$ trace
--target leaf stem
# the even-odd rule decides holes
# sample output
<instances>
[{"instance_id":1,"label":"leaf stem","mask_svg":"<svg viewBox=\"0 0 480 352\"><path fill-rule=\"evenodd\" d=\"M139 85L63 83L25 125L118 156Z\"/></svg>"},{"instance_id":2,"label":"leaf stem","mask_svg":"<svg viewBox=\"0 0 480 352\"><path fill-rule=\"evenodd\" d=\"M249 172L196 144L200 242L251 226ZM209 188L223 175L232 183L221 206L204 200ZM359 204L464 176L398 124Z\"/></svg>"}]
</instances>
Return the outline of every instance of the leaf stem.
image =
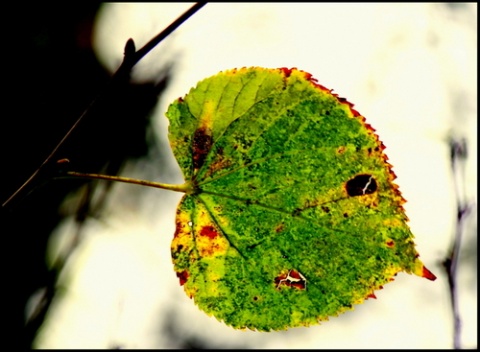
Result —
<instances>
[{"instance_id":1,"label":"leaf stem","mask_svg":"<svg viewBox=\"0 0 480 352\"><path fill-rule=\"evenodd\" d=\"M150 181L132 178L126 177L109 175L89 173L84 173L72 171L66 172L67 177L72 177L92 179L97 179L109 181L113 181L133 184L163 189L177 192L188 193L193 193L193 188L190 182L187 182L183 184L169 184ZM61 176L56 178L62 178Z\"/></svg>"}]
</instances>

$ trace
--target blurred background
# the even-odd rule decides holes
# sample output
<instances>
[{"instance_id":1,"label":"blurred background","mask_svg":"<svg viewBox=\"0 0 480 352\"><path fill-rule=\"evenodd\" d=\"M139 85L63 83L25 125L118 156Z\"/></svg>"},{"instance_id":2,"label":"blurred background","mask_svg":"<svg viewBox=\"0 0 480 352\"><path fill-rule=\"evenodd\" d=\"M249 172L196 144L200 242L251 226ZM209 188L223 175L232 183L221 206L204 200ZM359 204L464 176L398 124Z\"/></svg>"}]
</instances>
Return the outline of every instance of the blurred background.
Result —
<instances>
[{"instance_id":1,"label":"blurred background","mask_svg":"<svg viewBox=\"0 0 480 352\"><path fill-rule=\"evenodd\" d=\"M453 348L453 323L447 277L442 266L454 236L457 217L456 186L466 202L477 204L477 3L380 4L234 3L211 3L201 9L135 66L130 81L109 90L54 155L53 161L68 157L71 170L107 173L168 183L184 183L168 144L166 110L175 99L186 94L197 82L222 70L243 66L296 67L310 73L323 85L349 100L376 130L384 144L406 202L405 207L422 261L438 278L435 282L404 274L357 308L318 326L266 333L233 330L197 309L177 281L170 258L170 244L174 231L175 209L182 194L133 185L65 179L48 181L65 164L49 167L2 211L1 228L7 255L4 286L9 314L5 316L12 342L23 347L46 348ZM43 4L11 5L22 30L8 32L5 78L6 82L5 113L1 123L2 186L0 195L3 203L38 168L93 99L106 90L111 76L120 65L126 41L132 37L138 49L194 4L192 3L80 3L70 6ZM458 277L459 303L462 325L460 340L463 348L477 348L477 213L476 206L464 225ZM468 151L460 188L451 170L450 139L465 140Z\"/></svg>"}]
</instances>

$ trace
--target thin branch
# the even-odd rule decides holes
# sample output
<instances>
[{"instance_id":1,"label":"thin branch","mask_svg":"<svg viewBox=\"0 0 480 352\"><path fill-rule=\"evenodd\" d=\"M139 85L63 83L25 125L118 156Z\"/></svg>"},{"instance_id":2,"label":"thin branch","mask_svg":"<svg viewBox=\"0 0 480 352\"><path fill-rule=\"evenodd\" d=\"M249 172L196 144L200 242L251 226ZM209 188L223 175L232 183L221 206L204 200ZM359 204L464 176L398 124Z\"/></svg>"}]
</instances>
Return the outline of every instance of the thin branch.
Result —
<instances>
[{"instance_id":1,"label":"thin branch","mask_svg":"<svg viewBox=\"0 0 480 352\"><path fill-rule=\"evenodd\" d=\"M457 206L457 217L454 237L448 255L443 263L447 274L450 292L451 305L452 309L454 327L453 345L454 349L461 349L461 320L458 302L457 278L459 255L464 227L465 222L468 216L472 212L473 205L468 203L466 199L465 184L465 164L467 157L467 147L465 139L459 140L451 138L450 142L451 160L451 164L454 181L456 202Z\"/></svg>"},{"instance_id":2,"label":"thin branch","mask_svg":"<svg viewBox=\"0 0 480 352\"><path fill-rule=\"evenodd\" d=\"M71 135L80 123L92 110L94 106L98 104L99 100L112 90L114 85L128 80L132 69L137 63L157 45L195 13L204 6L207 2L198 2L180 16L166 28L136 52L135 45L132 39L129 39L125 45L124 56L122 63L112 77L111 81L106 90L92 101L48 156L44 161L26 181L2 204L2 208L6 208L15 198L19 197L20 193L25 191L28 186L46 169L46 166L51 164L56 154L59 149ZM26 194L27 196L33 189Z\"/></svg>"},{"instance_id":3,"label":"thin branch","mask_svg":"<svg viewBox=\"0 0 480 352\"><path fill-rule=\"evenodd\" d=\"M135 64L157 45L177 28L197 11L207 4L207 2L199 2L194 5L176 20L155 37L146 44L133 55L135 55L133 59L133 64Z\"/></svg>"}]
</instances>

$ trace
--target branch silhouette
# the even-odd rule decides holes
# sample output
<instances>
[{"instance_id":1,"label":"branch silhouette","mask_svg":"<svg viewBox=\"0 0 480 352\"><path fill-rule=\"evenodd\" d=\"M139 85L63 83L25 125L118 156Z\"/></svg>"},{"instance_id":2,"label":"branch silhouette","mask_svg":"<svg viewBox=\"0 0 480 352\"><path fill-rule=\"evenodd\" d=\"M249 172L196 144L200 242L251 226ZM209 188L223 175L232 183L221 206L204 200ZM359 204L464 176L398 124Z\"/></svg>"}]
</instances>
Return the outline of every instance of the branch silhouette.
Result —
<instances>
[{"instance_id":1,"label":"branch silhouette","mask_svg":"<svg viewBox=\"0 0 480 352\"><path fill-rule=\"evenodd\" d=\"M101 99L109 93L114 90L116 86L128 82L132 68L157 45L199 10L206 5L206 2L197 2L180 16L161 32L153 38L140 49L136 52L134 41L130 38L126 43L124 51L124 57L120 66L113 75L109 85L107 85L106 90L94 99L84 111L60 141L44 161L36 170L2 205L4 209L12 203L14 199L21 199L27 196L34 190L33 185L37 179L42 183L52 178L52 173L56 173L58 169L58 163L53 163L57 152L78 126L91 112ZM23 192L26 196L21 196Z\"/></svg>"},{"instance_id":2,"label":"branch silhouette","mask_svg":"<svg viewBox=\"0 0 480 352\"><path fill-rule=\"evenodd\" d=\"M459 309L457 279L459 257L464 228L465 223L468 217L472 212L474 204L468 203L465 188L465 164L468 156L466 139L459 140L452 137L449 141L451 168L454 180L454 187L457 210L457 216L454 236L447 256L443 262L443 265L447 275L448 280L453 319L453 349L461 349L461 326L462 324Z\"/></svg>"},{"instance_id":3,"label":"branch silhouette","mask_svg":"<svg viewBox=\"0 0 480 352\"><path fill-rule=\"evenodd\" d=\"M147 114L147 108L158 100L157 93L165 87L165 78L160 84L136 86L129 81L132 68L157 45L207 3L196 3L141 48L136 50L134 41L130 39L126 42L122 63L111 77L106 76L106 84L94 98L90 93L87 107L83 110L77 110L71 124L65 130L67 131L53 149L51 144L47 151L51 151L41 164L19 188L10 190L11 196L3 194L2 205L0 212L13 244L6 247L18 248L24 244L27 250L15 252L15 260L23 260L22 266L16 266L10 271L21 272L17 275L21 280L10 285L13 304L17 309L13 324L19 332L19 338L12 336L24 348L30 349L34 338L45 318L57 291L56 285L58 276L64 266L69 255L77 244L80 236L80 225L69 248L48 269L44 265L45 253L43 249L47 246L47 234L54 222L50 217L42 217L44 211L58 206L58 202L65 198L69 190L81 183L59 187L48 194L49 199L38 201L33 197L29 199L33 202L21 202L34 191L63 173L69 167L64 154L67 149L75 155L91 155L89 150L82 148L89 143L94 146L97 139L105 140L111 137L104 133L123 131L125 126L112 125L120 121L128 125L127 132L137 135L138 129L142 129L142 119L126 123L118 114L130 114L139 95L142 103L135 115L141 117ZM95 158L87 159L89 163L93 163L94 169L102 167L118 170L124 157L120 154L124 152L123 145L130 145L125 143L113 144L120 149L118 155L109 151L95 154ZM92 196L93 188L89 185L81 200L76 219L79 224L90 206L88 199ZM78 135L89 130L88 139L83 145L78 143ZM29 216L29 210L39 218L33 218L29 221L24 221L23 217ZM39 293L34 296L40 300L30 300L35 292ZM56 219L60 217L55 211L52 215ZM128 156L139 152L128 151ZM115 106L121 106L123 110L118 110ZM58 51L67 50L61 46ZM21 205L13 212L15 205ZM115 120L107 119L115 115ZM103 202L101 196L97 203ZM40 231L47 227L46 233ZM82 149L79 154L76 149ZM67 152L67 158L72 156ZM38 227L34 225L37 220Z\"/></svg>"}]
</instances>

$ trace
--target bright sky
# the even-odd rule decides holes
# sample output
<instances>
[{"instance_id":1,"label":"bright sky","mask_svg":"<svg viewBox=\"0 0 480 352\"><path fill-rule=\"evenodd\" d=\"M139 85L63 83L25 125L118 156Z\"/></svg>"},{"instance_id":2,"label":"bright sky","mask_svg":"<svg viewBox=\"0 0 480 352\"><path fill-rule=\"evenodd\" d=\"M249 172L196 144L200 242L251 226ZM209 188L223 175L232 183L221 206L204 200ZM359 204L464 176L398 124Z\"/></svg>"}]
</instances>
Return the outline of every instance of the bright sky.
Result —
<instances>
[{"instance_id":1,"label":"bright sky","mask_svg":"<svg viewBox=\"0 0 480 352\"><path fill-rule=\"evenodd\" d=\"M186 337L210 347L281 348L452 348L452 322L446 278L439 264L447 251L454 229L455 209L446 138L450 132L467 137L470 152L467 168L467 192L472 201L477 202L477 4L399 4L243 3L221 4L211 3L203 8L141 62L135 70L135 79L140 81L155 74L167 62L175 62L173 80L158 105L155 120L158 137L166 149L167 120L164 115L169 103L188 92L198 81L225 69L244 66L295 67L311 73L319 82L349 100L376 130L384 144L402 193L407 200L405 207L421 259L439 278L434 282L403 274L376 294L378 300L370 300L351 311L318 326L271 333L233 330L200 311L184 293L174 273L170 257L170 243L174 230L175 208L182 194L121 184L115 186L108 217L101 221L91 219L84 233L84 240L72 258L61 282L65 289L54 305L37 341L39 348L107 348L117 345L127 348L176 348L178 340ZM138 49L193 4L183 3L113 3L105 5L98 18L95 47L102 62L113 71L118 67L126 40L133 37ZM463 324L462 342L464 347L477 347L477 307L476 270L460 270L459 285ZM161 182L182 183L181 175L172 157L167 165L157 165L153 159L130 165L123 175L141 178L159 177ZM65 221L52 238L52 254L59 250L74 231L71 221ZM472 244L473 231L469 231L463 241ZM130 203L132 193L142 193ZM171 166L170 172L160 170Z\"/></svg>"}]
</instances>

